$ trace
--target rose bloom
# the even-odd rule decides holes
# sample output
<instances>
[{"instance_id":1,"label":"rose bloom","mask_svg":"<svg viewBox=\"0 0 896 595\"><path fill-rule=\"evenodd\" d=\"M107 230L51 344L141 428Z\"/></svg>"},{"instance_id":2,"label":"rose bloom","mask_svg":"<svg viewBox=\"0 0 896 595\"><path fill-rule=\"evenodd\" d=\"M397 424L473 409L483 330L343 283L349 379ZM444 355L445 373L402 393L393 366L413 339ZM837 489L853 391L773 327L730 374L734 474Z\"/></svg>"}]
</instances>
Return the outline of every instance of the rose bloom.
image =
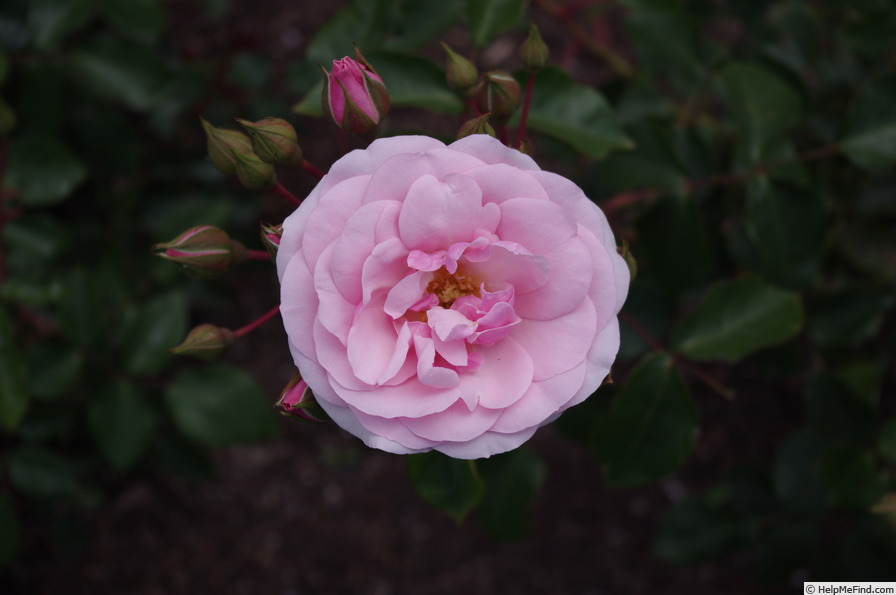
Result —
<instances>
[{"instance_id":1,"label":"rose bloom","mask_svg":"<svg viewBox=\"0 0 896 595\"><path fill-rule=\"evenodd\" d=\"M281 312L294 361L321 406L336 423L372 447L401 454L438 450L452 457L468 459L486 457L518 447L540 427L595 392L609 371L619 347L618 313L627 293L630 275L603 213L569 179L541 170L531 158L486 135L472 135L447 146L429 137L407 136L380 139L339 159L297 210L285 220L276 264L282 287Z\"/></svg>"}]
</instances>

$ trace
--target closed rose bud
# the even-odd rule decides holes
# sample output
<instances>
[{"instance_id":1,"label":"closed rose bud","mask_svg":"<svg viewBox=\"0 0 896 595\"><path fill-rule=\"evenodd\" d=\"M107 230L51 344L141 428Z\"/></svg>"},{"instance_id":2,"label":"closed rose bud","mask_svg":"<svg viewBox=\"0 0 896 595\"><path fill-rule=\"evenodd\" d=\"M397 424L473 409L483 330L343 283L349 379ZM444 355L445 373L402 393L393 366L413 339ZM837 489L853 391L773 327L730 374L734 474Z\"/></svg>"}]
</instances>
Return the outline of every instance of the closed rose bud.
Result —
<instances>
[{"instance_id":1,"label":"closed rose bud","mask_svg":"<svg viewBox=\"0 0 896 595\"><path fill-rule=\"evenodd\" d=\"M152 250L156 255L179 264L187 275L207 279L221 275L233 264L237 264L246 260L248 254L242 244L231 239L225 231L213 226L204 225L189 229L170 241L153 245Z\"/></svg>"},{"instance_id":2,"label":"closed rose bud","mask_svg":"<svg viewBox=\"0 0 896 595\"><path fill-rule=\"evenodd\" d=\"M297 372L282 391L276 406L282 414L301 420L313 423L321 423L327 420L327 416L315 400L313 394L306 383Z\"/></svg>"},{"instance_id":3,"label":"closed rose bud","mask_svg":"<svg viewBox=\"0 0 896 595\"><path fill-rule=\"evenodd\" d=\"M373 130L388 113L390 106L390 99L383 81L356 48L357 60L347 57L333 61L333 67L330 73L320 67L326 78L322 94L322 110L342 129L355 134L364 134Z\"/></svg>"},{"instance_id":4,"label":"closed rose bud","mask_svg":"<svg viewBox=\"0 0 896 595\"><path fill-rule=\"evenodd\" d=\"M203 324L192 329L184 341L176 347L169 349L170 352L179 355L192 355L205 360L212 360L218 357L234 340L234 333L228 329L209 324Z\"/></svg>"},{"instance_id":5,"label":"closed rose bud","mask_svg":"<svg viewBox=\"0 0 896 595\"><path fill-rule=\"evenodd\" d=\"M453 51L448 45L443 42L442 46L446 53L447 57L446 70L445 68L446 80L450 87L460 94L465 97L471 96L477 81L478 75L477 69L471 61Z\"/></svg>"},{"instance_id":6,"label":"closed rose bud","mask_svg":"<svg viewBox=\"0 0 896 595\"><path fill-rule=\"evenodd\" d=\"M279 248L281 236L282 236L282 224L273 225L262 223L261 226L261 236L262 242L273 260L276 260L276 255Z\"/></svg>"},{"instance_id":7,"label":"closed rose bud","mask_svg":"<svg viewBox=\"0 0 896 595\"><path fill-rule=\"evenodd\" d=\"M474 100L479 113L491 113L496 120L501 121L508 119L521 104L521 88L519 84L509 73L502 71L490 71L481 76L474 92Z\"/></svg>"},{"instance_id":8,"label":"closed rose bud","mask_svg":"<svg viewBox=\"0 0 896 595\"><path fill-rule=\"evenodd\" d=\"M237 159L236 154L247 153L252 153L252 143L248 136L240 131L217 128L202 118L200 119L207 136L207 148L210 159L217 169L226 174L235 174Z\"/></svg>"},{"instance_id":9,"label":"closed rose bud","mask_svg":"<svg viewBox=\"0 0 896 595\"><path fill-rule=\"evenodd\" d=\"M457 140L474 134L486 134L493 137L496 137L496 133L492 126L488 122L488 120L491 115L490 112L476 118L469 120L463 124L462 124L457 133Z\"/></svg>"},{"instance_id":10,"label":"closed rose bud","mask_svg":"<svg viewBox=\"0 0 896 595\"><path fill-rule=\"evenodd\" d=\"M301 149L297 141L297 135L294 127L283 119L275 118L265 118L256 122L239 119L237 120L250 136L254 153L264 162L270 164L294 167L301 164L303 157Z\"/></svg>"},{"instance_id":11,"label":"closed rose bud","mask_svg":"<svg viewBox=\"0 0 896 595\"><path fill-rule=\"evenodd\" d=\"M542 39L536 24L531 24L528 38L525 41L520 48L519 54L523 64L528 71L533 73L542 69L546 63L549 56L549 52L548 48Z\"/></svg>"}]
</instances>

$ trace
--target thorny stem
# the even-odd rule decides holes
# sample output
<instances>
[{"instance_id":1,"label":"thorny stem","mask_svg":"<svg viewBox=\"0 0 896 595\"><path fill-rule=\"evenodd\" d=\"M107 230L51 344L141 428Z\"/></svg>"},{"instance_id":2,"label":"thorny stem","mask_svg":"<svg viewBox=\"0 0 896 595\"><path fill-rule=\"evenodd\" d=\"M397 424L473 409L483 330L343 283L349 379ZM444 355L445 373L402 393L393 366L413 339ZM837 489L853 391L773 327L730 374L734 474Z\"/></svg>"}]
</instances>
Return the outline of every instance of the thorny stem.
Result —
<instances>
[{"instance_id":1,"label":"thorny stem","mask_svg":"<svg viewBox=\"0 0 896 595\"><path fill-rule=\"evenodd\" d=\"M631 64L621 55L588 32L579 21L575 20L566 8L558 4L553 0L535 0L536 4L547 13L559 21L579 44L590 52L603 60L616 74L624 78L629 79L633 77L635 73Z\"/></svg>"},{"instance_id":2,"label":"thorny stem","mask_svg":"<svg viewBox=\"0 0 896 595\"><path fill-rule=\"evenodd\" d=\"M279 304L254 321L243 327L232 332L236 338L242 337L251 332L278 314L280 309Z\"/></svg>"},{"instance_id":3,"label":"thorny stem","mask_svg":"<svg viewBox=\"0 0 896 595\"><path fill-rule=\"evenodd\" d=\"M523 145L522 144L525 138L527 121L536 77L535 74L530 72L528 75L522 109L520 120L517 132L516 149Z\"/></svg>"},{"instance_id":4,"label":"thorny stem","mask_svg":"<svg viewBox=\"0 0 896 595\"><path fill-rule=\"evenodd\" d=\"M734 396L733 391L725 387L703 370L697 366L675 354L669 354L676 365L690 373L700 380L712 390L727 400L733 400ZM650 332L633 317L624 311L619 311L619 318L625 322L652 350L662 353L668 353L667 349L656 339L652 336Z\"/></svg>"},{"instance_id":5,"label":"thorny stem","mask_svg":"<svg viewBox=\"0 0 896 595\"><path fill-rule=\"evenodd\" d=\"M772 168L796 162L807 162L831 156L839 152L839 147L835 144L830 144L794 157L773 162L759 164L747 171L722 174L716 175L702 180L685 182L684 192L688 194L707 188L736 184L757 175L762 175ZM601 209L606 213L613 213L626 207L658 198L666 194L667 190L652 188L624 192L613 196L600 203Z\"/></svg>"},{"instance_id":6,"label":"thorny stem","mask_svg":"<svg viewBox=\"0 0 896 595\"><path fill-rule=\"evenodd\" d=\"M325 176L323 172L308 161L303 159L300 166L302 170L310 174L319 180Z\"/></svg>"},{"instance_id":7,"label":"thorny stem","mask_svg":"<svg viewBox=\"0 0 896 595\"><path fill-rule=\"evenodd\" d=\"M282 197L284 198L297 207L301 201L278 181L276 181L272 187L272 190Z\"/></svg>"}]
</instances>

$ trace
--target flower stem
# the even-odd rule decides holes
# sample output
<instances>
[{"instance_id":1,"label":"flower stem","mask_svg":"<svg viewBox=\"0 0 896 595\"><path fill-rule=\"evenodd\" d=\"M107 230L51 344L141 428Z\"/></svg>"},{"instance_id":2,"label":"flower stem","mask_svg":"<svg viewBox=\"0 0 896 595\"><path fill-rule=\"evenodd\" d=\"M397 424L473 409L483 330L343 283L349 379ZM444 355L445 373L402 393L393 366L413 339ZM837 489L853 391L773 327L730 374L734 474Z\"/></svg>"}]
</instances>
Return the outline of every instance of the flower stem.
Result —
<instances>
[{"instance_id":1,"label":"flower stem","mask_svg":"<svg viewBox=\"0 0 896 595\"><path fill-rule=\"evenodd\" d=\"M294 205L297 206L299 205L301 201L278 181L276 181L272 188L279 195L287 200Z\"/></svg>"},{"instance_id":2,"label":"flower stem","mask_svg":"<svg viewBox=\"0 0 896 595\"><path fill-rule=\"evenodd\" d=\"M527 78L526 86L519 125L517 131L516 149L523 145L522 144L525 138L528 115L534 87L536 75L530 72Z\"/></svg>"},{"instance_id":3,"label":"flower stem","mask_svg":"<svg viewBox=\"0 0 896 595\"><path fill-rule=\"evenodd\" d=\"M259 250L247 250L247 255L249 260L270 260L270 255L267 251Z\"/></svg>"},{"instance_id":4,"label":"flower stem","mask_svg":"<svg viewBox=\"0 0 896 595\"><path fill-rule=\"evenodd\" d=\"M272 318L279 313L280 307L279 305L273 308L254 321L243 327L234 331L234 336L238 338L242 337L251 332Z\"/></svg>"},{"instance_id":5,"label":"flower stem","mask_svg":"<svg viewBox=\"0 0 896 595\"><path fill-rule=\"evenodd\" d=\"M310 174L319 180L324 176L323 172L308 161L303 159L300 166L302 170Z\"/></svg>"}]
</instances>

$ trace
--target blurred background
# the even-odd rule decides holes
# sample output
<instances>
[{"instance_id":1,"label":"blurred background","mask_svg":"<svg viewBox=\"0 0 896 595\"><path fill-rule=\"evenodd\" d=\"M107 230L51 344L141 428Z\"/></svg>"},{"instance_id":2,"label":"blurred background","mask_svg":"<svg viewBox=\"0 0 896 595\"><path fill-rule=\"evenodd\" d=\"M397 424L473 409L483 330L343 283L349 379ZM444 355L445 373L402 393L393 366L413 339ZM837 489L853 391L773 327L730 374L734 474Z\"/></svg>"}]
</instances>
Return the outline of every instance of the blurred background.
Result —
<instances>
[{"instance_id":1,"label":"blurred background","mask_svg":"<svg viewBox=\"0 0 896 595\"><path fill-rule=\"evenodd\" d=\"M250 0L6 0L0 7L0 557L2 593L351 593L390 594L491 593L797 593L805 580L896 580L896 505L896 423L893 298L896 281L896 78L896 7L888 0L668 1L652 0L364 0L330 2ZM530 124L540 166L573 178L606 211L617 234L631 245L640 269L625 309L622 351L610 384L510 456L481 463L487 494L462 522L425 502L408 479L405 458L368 449L333 424L306 426L276 415L272 406L294 369L278 318L238 341L214 364L166 353L199 323L241 328L279 303L279 286L271 264L250 261L211 281L190 280L149 248L197 224L217 225L250 248L260 249L259 222L279 223L293 208L272 192L248 191L210 165L199 117L230 128L234 118L282 117L294 123L307 159L324 170L348 148L365 146L319 117L320 69L359 46L381 72L394 100L384 134L420 131L450 141L462 121L461 103L444 81L441 39L485 69L521 70L517 51L534 21L551 50L551 70L539 75L545 92ZM608 436L628 373L723 281L754 273L797 305L792 332L722 360L690 353L680 394L668 396L679 423L647 427L646 454L628 476L609 470L619 455ZM277 170L281 183L301 198L317 181L303 171Z\"/></svg>"}]
</instances>

